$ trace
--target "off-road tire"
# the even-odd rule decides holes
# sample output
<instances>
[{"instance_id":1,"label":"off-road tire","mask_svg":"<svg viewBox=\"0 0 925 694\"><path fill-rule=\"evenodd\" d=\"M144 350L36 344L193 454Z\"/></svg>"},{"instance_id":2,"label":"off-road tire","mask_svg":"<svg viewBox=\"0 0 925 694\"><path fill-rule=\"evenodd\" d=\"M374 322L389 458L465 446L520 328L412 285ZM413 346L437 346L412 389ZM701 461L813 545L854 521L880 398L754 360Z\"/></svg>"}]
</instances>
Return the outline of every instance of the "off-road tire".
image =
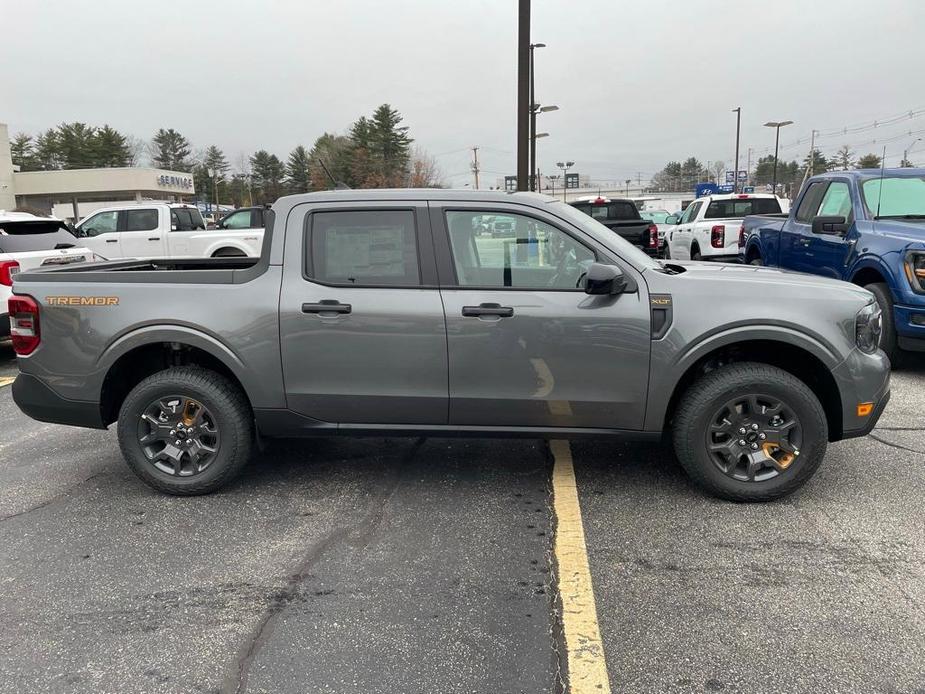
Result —
<instances>
[{"instance_id":1,"label":"off-road tire","mask_svg":"<svg viewBox=\"0 0 925 694\"><path fill-rule=\"evenodd\" d=\"M704 375L691 384L681 397L672 424L672 435L675 451L680 463L693 482L711 495L737 502L760 502L778 499L795 491L809 480L822 462L827 448L828 428L825 413L819 400L805 383L782 369L762 363L742 362L721 367ZM771 479L763 481L740 481L726 475L712 460L707 450L706 437L711 417L728 399L747 394L764 394L784 401L796 412L803 430L803 441L799 454L786 470Z\"/></svg>"},{"instance_id":2,"label":"off-road tire","mask_svg":"<svg viewBox=\"0 0 925 694\"><path fill-rule=\"evenodd\" d=\"M146 378L131 390L121 406L118 421L118 436L121 450L128 465L141 480L151 487L166 494L186 496L209 494L228 484L242 469L249 460L254 440L253 416L247 399L237 386L218 373L201 367L183 366L166 369ZM155 468L144 454L137 435L138 420L151 402L169 395L181 395L193 398L200 402L212 413L221 432L220 442L211 463L199 473L188 477L170 475Z\"/></svg>"},{"instance_id":3,"label":"off-road tire","mask_svg":"<svg viewBox=\"0 0 925 694\"><path fill-rule=\"evenodd\" d=\"M691 261L701 261L702 259L701 253L698 245L692 245L690 253L690 257Z\"/></svg>"},{"instance_id":4,"label":"off-road tire","mask_svg":"<svg viewBox=\"0 0 925 694\"><path fill-rule=\"evenodd\" d=\"M888 356L893 366L900 366L902 358L902 353L898 346L898 342L893 311L894 304L889 287L884 283L871 283L863 287L874 294L882 314L882 331L880 343L880 347Z\"/></svg>"}]
</instances>

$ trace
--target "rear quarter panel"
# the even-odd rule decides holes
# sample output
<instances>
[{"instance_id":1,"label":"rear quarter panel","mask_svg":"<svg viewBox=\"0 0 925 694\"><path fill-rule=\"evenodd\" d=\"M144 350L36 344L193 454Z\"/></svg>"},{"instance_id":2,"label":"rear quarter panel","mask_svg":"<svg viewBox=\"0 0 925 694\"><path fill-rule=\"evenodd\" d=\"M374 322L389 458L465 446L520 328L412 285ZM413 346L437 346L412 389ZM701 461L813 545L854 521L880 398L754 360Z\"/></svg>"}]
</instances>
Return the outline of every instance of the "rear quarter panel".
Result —
<instances>
[{"instance_id":1,"label":"rear quarter panel","mask_svg":"<svg viewBox=\"0 0 925 694\"><path fill-rule=\"evenodd\" d=\"M195 284L57 281L27 281L14 283L14 293L31 295L40 304L41 345L31 355L19 358L20 370L38 377L62 397L80 401L98 401L107 371L117 359L134 348L154 342L178 342L203 349L222 361L241 381L254 407L285 407L279 351L278 304L282 267L271 266L261 276L243 284ZM102 297L110 299L97 305L58 305L55 297Z\"/></svg>"}]
</instances>

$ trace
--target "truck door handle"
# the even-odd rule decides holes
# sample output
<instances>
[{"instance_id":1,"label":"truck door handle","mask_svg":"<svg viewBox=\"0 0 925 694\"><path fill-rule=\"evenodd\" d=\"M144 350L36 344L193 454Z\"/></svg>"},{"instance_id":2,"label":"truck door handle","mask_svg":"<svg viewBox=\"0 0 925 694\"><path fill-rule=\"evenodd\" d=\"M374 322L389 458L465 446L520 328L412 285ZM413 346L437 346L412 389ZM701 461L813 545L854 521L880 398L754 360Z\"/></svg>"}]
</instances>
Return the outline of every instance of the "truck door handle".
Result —
<instances>
[{"instance_id":1,"label":"truck door handle","mask_svg":"<svg viewBox=\"0 0 925 694\"><path fill-rule=\"evenodd\" d=\"M302 313L309 313L316 314L327 313L348 314L352 312L352 306L349 304L343 304L336 300L323 300L318 303L302 303Z\"/></svg>"},{"instance_id":2,"label":"truck door handle","mask_svg":"<svg viewBox=\"0 0 925 694\"><path fill-rule=\"evenodd\" d=\"M118 241L118 239L106 239L105 242L108 243L117 243Z\"/></svg>"},{"instance_id":3,"label":"truck door handle","mask_svg":"<svg viewBox=\"0 0 925 694\"><path fill-rule=\"evenodd\" d=\"M510 317L514 315L514 309L511 307L504 307L496 303L483 303L478 306L464 306L462 309L462 316L467 317L496 316L497 317Z\"/></svg>"},{"instance_id":4,"label":"truck door handle","mask_svg":"<svg viewBox=\"0 0 925 694\"><path fill-rule=\"evenodd\" d=\"M149 236L148 241L159 241L160 239L160 237L150 237Z\"/></svg>"}]
</instances>

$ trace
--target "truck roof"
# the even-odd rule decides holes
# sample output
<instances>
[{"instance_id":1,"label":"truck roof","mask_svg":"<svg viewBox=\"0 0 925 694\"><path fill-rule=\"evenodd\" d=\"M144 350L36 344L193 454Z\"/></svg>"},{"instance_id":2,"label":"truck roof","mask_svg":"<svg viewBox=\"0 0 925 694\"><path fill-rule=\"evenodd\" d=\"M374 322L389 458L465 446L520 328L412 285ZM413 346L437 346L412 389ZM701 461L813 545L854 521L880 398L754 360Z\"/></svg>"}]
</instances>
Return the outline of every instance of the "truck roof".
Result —
<instances>
[{"instance_id":1,"label":"truck roof","mask_svg":"<svg viewBox=\"0 0 925 694\"><path fill-rule=\"evenodd\" d=\"M700 197L695 200L703 200L707 199L712 200L723 200L746 199L757 198L770 199L778 197L772 193L727 193L725 194L714 194Z\"/></svg>"},{"instance_id":2,"label":"truck roof","mask_svg":"<svg viewBox=\"0 0 925 694\"><path fill-rule=\"evenodd\" d=\"M15 211L9 211L0 209L0 222L24 222L47 221L59 221L57 217L43 215L39 216L29 212Z\"/></svg>"},{"instance_id":3,"label":"truck roof","mask_svg":"<svg viewBox=\"0 0 925 694\"><path fill-rule=\"evenodd\" d=\"M925 176L925 168L919 167L908 167L904 168L886 168L882 170L880 168L864 169L858 169L843 171L831 171L815 174L812 178L816 179L841 178L845 177L858 179L874 177L879 177L882 173L884 177L921 177Z\"/></svg>"},{"instance_id":4,"label":"truck roof","mask_svg":"<svg viewBox=\"0 0 925 694\"><path fill-rule=\"evenodd\" d=\"M306 202L339 202L353 200L360 201L427 200L483 202L490 203L514 202L539 207L559 200L549 195L529 192L483 191L452 189L418 188L384 189L346 189L322 191L285 196L276 201L273 206L274 209Z\"/></svg>"}]
</instances>

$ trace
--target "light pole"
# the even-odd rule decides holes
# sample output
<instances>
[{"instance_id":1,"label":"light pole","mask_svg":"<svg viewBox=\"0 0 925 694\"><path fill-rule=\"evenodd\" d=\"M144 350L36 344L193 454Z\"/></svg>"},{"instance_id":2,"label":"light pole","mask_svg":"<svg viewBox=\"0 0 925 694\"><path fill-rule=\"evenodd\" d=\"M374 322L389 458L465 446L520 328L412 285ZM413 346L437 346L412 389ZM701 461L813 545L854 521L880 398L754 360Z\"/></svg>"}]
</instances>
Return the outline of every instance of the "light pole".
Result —
<instances>
[{"instance_id":1,"label":"light pole","mask_svg":"<svg viewBox=\"0 0 925 694\"><path fill-rule=\"evenodd\" d=\"M530 158L529 167L531 180L534 182L529 185L529 190L536 191L535 177L536 165L536 114L540 108L535 99L535 49L547 47L545 43L529 43L529 53L530 123L529 129L530 143Z\"/></svg>"},{"instance_id":2,"label":"light pole","mask_svg":"<svg viewBox=\"0 0 925 694\"><path fill-rule=\"evenodd\" d=\"M550 180L552 187L551 195L554 197L555 195L555 188L556 182L561 176L553 174L546 177Z\"/></svg>"},{"instance_id":3,"label":"light pole","mask_svg":"<svg viewBox=\"0 0 925 694\"><path fill-rule=\"evenodd\" d=\"M908 161L908 153L910 149L914 146L916 142L920 141L924 138L918 137L913 140L905 149L903 153L903 159L899 166L905 167Z\"/></svg>"},{"instance_id":4,"label":"light pole","mask_svg":"<svg viewBox=\"0 0 925 694\"><path fill-rule=\"evenodd\" d=\"M779 144L779 134L780 128L794 123L788 119L787 121L773 122L767 122L763 125L766 127L772 127L776 129L774 163L773 168L772 191L776 196L777 173Z\"/></svg>"},{"instance_id":5,"label":"light pole","mask_svg":"<svg viewBox=\"0 0 925 694\"><path fill-rule=\"evenodd\" d=\"M731 110L737 114L736 123L736 134L735 157L734 193L738 193L738 182L740 138L741 107L736 108Z\"/></svg>"},{"instance_id":6,"label":"light pole","mask_svg":"<svg viewBox=\"0 0 925 694\"><path fill-rule=\"evenodd\" d=\"M557 162L556 166L563 171L562 177L563 179L563 202L567 202L567 173L569 169L573 166L575 162L571 161L565 162Z\"/></svg>"},{"instance_id":7,"label":"light pole","mask_svg":"<svg viewBox=\"0 0 925 694\"><path fill-rule=\"evenodd\" d=\"M625 180L626 188L626 197L629 197L629 188L631 181L631 179L627 179Z\"/></svg>"},{"instance_id":8,"label":"light pole","mask_svg":"<svg viewBox=\"0 0 925 694\"><path fill-rule=\"evenodd\" d=\"M536 154L536 139L543 137L547 137L549 133L536 133L536 115L539 113L544 113L558 110L559 107L554 105L547 106L543 106L533 103L531 110L531 133L530 164L531 176L534 183L529 188L535 192L537 179L536 174L537 169Z\"/></svg>"},{"instance_id":9,"label":"light pole","mask_svg":"<svg viewBox=\"0 0 925 694\"><path fill-rule=\"evenodd\" d=\"M530 91L530 30L531 0L518 0L517 73L517 190L522 191L528 190L530 135L530 106L532 102Z\"/></svg>"},{"instance_id":10,"label":"light pole","mask_svg":"<svg viewBox=\"0 0 925 694\"><path fill-rule=\"evenodd\" d=\"M215 207L214 216L215 221L217 222L219 213L218 190L218 178L219 170L216 168L209 168L208 171L213 180L213 186Z\"/></svg>"}]
</instances>

